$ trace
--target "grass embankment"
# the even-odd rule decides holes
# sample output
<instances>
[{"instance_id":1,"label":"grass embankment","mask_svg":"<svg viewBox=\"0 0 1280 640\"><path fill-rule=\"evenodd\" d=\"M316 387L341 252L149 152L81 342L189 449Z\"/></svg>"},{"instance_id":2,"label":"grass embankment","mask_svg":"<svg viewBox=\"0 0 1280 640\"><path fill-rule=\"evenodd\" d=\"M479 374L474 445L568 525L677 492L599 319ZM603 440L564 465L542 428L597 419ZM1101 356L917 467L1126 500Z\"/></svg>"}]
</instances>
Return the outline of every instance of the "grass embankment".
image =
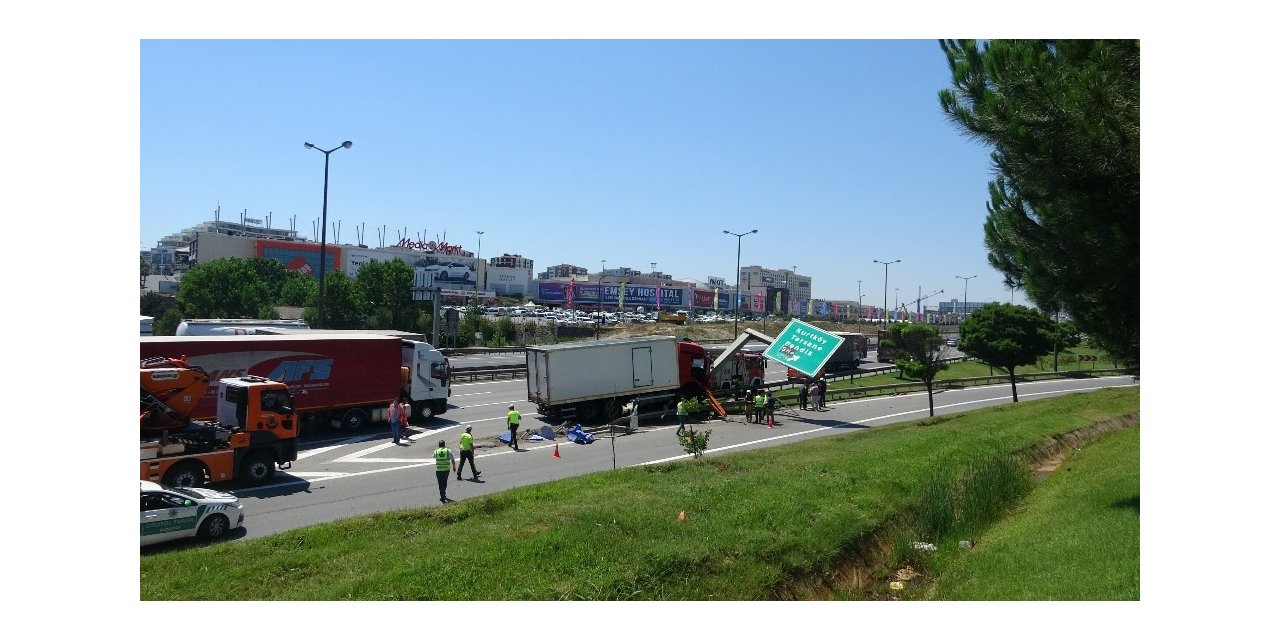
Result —
<instances>
[{"instance_id":1,"label":"grass embankment","mask_svg":"<svg viewBox=\"0 0 1280 640\"><path fill-rule=\"evenodd\" d=\"M443 506L399 511L309 527L264 538L141 557L140 599L249 600L529 600L594 599L744 600L801 597L859 596L829 581L893 523L920 509L922 491L938 468L1025 452L1055 436L1139 411L1139 390L1130 387L1078 394L838 435L769 449L606 472L526 487Z\"/></svg>"},{"instance_id":2,"label":"grass embankment","mask_svg":"<svg viewBox=\"0 0 1280 640\"><path fill-rule=\"evenodd\" d=\"M1139 495L1139 430L1136 426L1069 453L1061 467L1034 490L1016 512L982 534L979 544L967 553L944 553L933 563L940 578L926 596L936 600L1140 600Z\"/></svg>"}]
</instances>

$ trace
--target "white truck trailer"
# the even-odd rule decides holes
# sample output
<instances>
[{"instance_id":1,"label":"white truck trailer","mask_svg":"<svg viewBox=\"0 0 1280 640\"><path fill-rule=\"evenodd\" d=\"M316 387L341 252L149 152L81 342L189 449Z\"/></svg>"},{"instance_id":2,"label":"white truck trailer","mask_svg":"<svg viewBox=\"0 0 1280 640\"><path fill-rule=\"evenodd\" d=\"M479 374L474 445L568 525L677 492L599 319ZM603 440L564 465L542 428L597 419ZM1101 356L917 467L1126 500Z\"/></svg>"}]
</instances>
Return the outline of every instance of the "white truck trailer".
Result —
<instances>
[{"instance_id":1,"label":"white truck trailer","mask_svg":"<svg viewBox=\"0 0 1280 640\"><path fill-rule=\"evenodd\" d=\"M529 346L526 351L528 399L537 405L539 413L553 419L572 419L581 421L616 418L625 403L637 400L642 404L654 402L673 403L678 394L690 395L699 393L700 386L705 383L708 363L706 351L701 345L667 336L651 336L635 338L608 339L543 346Z\"/></svg>"}]
</instances>

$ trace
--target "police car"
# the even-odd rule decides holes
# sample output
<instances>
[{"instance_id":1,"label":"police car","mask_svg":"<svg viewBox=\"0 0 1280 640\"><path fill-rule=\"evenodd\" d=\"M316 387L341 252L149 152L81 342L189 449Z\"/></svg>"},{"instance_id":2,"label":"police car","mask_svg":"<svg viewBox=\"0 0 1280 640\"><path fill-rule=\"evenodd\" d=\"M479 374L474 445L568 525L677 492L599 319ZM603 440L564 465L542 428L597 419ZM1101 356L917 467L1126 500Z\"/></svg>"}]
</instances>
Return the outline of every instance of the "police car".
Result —
<instances>
[{"instance_id":1,"label":"police car","mask_svg":"<svg viewBox=\"0 0 1280 640\"><path fill-rule=\"evenodd\" d=\"M140 519L141 546L186 537L195 536L205 540L212 540L225 536L230 530L242 526L244 517L242 507L237 496L223 492L204 488L183 488L167 486L148 481L140 481L141 506Z\"/></svg>"}]
</instances>

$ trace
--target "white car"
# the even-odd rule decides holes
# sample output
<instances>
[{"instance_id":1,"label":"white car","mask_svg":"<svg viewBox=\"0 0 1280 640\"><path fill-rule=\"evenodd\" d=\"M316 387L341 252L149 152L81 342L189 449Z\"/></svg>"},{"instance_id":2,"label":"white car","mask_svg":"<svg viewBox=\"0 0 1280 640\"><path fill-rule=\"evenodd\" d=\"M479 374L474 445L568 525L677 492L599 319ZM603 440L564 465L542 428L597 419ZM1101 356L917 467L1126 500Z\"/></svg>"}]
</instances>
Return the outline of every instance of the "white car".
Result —
<instances>
[{"instance_id":1,"label":"white car","mask_svg":"<svg viewBox=\"0 0 1280 640\"><path fill-rule=\"evenodd\" d=\"M454 262L446 262L432 265L422 268L428 272L435 272L435 280L448 281L459 281L466 282L473 281L475 277L471 269L466 265Z\"/></svg>"},{"instance_id":2,"label":"white car","mask_svg":"<svg viewBox=\"0 0 1280 640\"><path fill-rule=\"evenodd\" d=\"M204 540L213 540L224 536L233 529L242 526L244 517L242 505L236 495L205 488L183 488L167 486L148 481L140 481L141 504L140 521L141 546L179 538L195 536Z\"/></svg>"}]
</instances>

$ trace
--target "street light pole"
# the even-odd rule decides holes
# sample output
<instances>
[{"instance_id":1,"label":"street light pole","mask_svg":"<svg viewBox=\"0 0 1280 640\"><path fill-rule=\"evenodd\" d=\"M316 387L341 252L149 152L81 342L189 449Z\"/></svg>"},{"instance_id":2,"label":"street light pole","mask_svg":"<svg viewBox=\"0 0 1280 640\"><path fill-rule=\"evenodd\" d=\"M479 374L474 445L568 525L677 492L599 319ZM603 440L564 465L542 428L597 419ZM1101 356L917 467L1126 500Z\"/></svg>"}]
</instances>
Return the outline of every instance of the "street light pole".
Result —
<instances>
[{"instance_id":1,"label":"street light pole","mask_svg":"<svg viewBox=\"0 0 1280 640\"><path fill-rule=\"evenodd\" d=\"M353 143L349 140L336 147L326 151L308 142L304 142L304 147L317 150L325 154L324 179L322 210L319 273L319 287L318 285L316 328L323 328L324 320L324 292L325 288L327 211L327 198L329 167L329 155L340 148L350 149Z\"/></svg>"},{"instance_id":2,"label":"street light pole","mask_svg":"<svg viewBox=\"0 0 1280 640\"><path fill-rule=\"evenodd\" d=\"M967 277L955 276L956 278L964 280L965 285L964 294L964 316L967 317L968 310L967 301L967 288L968 280L978 277L976 273L975 275Z\"/></svg>"},{"instance_id":3,"label":"street light pole","mask_svg":"<svg viewBox=\"0 0 1280 640\"><path fill-rule=\"evenodd\" d=\"M734 305L735 309L734 320L734 335L738 336L738 323L740 315L740 286L741 282L740 273L740 268L741 240L743 236L757 233L758 229L753 230L739 234L727 230L723 230L723 234L733 235L737 237L737 264L735 274L735 294Z\"/></svg>"},{"instance_id":4,"label":"street light pole","mask_svg":"<svg viewBox=\"0 0 1280 640\"><path fill-rule=\"evenodd\" d=\"M875 263L883 264L885 268L884 291L884 329L887 330L888 322L887 291L888 268L890 264L901 262L901 260L899 259L887 262L873 259L874 264Z\"/></svg>"}]
</instances>

